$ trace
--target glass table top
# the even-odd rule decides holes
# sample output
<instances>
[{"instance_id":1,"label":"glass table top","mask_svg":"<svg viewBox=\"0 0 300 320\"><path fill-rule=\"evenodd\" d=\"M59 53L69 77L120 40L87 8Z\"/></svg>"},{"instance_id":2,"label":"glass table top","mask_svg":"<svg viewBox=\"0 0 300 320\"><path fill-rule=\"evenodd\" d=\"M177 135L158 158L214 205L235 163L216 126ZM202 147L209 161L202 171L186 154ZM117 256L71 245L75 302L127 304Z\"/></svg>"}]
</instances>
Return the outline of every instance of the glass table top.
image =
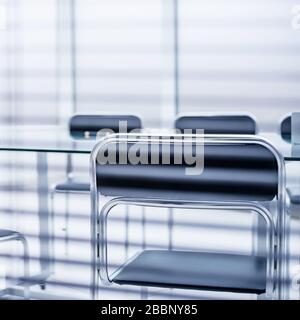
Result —
<instances>
[{"instance_id":1,"label":"glass table top","mask_svg":"<svg viewBox=\"0 0 300 320\"><path fill-rule=\"evenodd\" d=\"M73 138L70 134L67 126L23 126L20 125L16 126L11 126L1 127L0 132L0 151L13 151L36 152L72 153L76 153L87 154L91 152L96 142L96 139L90 140L92 139L81 140ZM283 140L278 133L260 133L259 136L266 139L274 145L283 155L286 161L300 161L300 155L296 156L292 155L292 146Z\"/></svg>"},{"instance_id":2,"label":"glass table top","mask_svg":"<svg viewBox=\"0 0 300 320\"><path fill-rule=\"evenodd\" d=\"M5 151L5 150L10 151L42 152L69 153L81 153L83 154L90 153L97 140L83 140L75 139L70 135L68 127L64 126L10 126L0 129L0 150Z\"/></svg>"}]
</instances>

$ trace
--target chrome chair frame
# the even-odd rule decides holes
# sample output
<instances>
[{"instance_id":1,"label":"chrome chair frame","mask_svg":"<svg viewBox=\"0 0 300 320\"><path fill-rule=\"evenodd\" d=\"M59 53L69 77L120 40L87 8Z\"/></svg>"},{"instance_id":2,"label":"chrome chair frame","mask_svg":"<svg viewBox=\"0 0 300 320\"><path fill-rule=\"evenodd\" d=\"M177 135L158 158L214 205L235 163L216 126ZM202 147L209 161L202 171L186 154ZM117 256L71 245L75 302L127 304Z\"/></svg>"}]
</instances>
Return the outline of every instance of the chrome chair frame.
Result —
<instances>
[{"instance_id":1,"label":"chrome chair frame","mask_svg":"<svg viewBox=\"0 0 300 320\"><path fill-rule=\"evenodd\" d=\"M124 142L129 143L146 143L153 142L160 143L165 142L160 138L160 134L151 135L151 140L147 134L134 134L113 134L102 138L95 146L91 155L90 171L91 177L91 201L92 207L91 214L91 250L92 254L91 273L91 295L92 299L98 299L99 280L99 276L105 284L111 284L107 269L107 218L110 211L116 205L129 203L141 206L154 206L163 207L211 209L216 208L228 209L233 210L245 209L254 211L263 217L266 222L268 232L267 243L268 247L267 262L267 276L266 297L273 299L286 299L286 294L283 285L287 275L286 259L287 253L286 241L285 237L286 229L285 196L285 171L283 159L277 150L267 141L261 138L243 135L189 135L173 134L169 136L181 138L184 136L186 142L194 143L196 138L202 138L202 144L219 144L223 145L234 144L257 144L263 146L272 152L277 161L278 169L277 213L272 213L261 204L257 202L237 201L180 201L173 199L156 199L113 197L105 196L101 195L98 189L96 172L97 168L97 157L100 150L113 143L120 143Z\"/></svg>"},{"instance_id":2,"label":"chrome chair frame","mask_svg":"<svg viewBox=\"0 0 300 320\"><path fill-rule=\"evenodd\" d=\"M30 296L29 291L30 286L29 281L30 272L29 267L29 250L27 241L23 234L22 234L18 232L9 230L6 230L9 234L3 237L0 237L0 243L5 242L15 241L19 241L22 243L23 247L23 255L24 267L23 265L24 271L24 279L21 280L24 282L24 298L28 300Z\"/></svg>"}]
</instances>

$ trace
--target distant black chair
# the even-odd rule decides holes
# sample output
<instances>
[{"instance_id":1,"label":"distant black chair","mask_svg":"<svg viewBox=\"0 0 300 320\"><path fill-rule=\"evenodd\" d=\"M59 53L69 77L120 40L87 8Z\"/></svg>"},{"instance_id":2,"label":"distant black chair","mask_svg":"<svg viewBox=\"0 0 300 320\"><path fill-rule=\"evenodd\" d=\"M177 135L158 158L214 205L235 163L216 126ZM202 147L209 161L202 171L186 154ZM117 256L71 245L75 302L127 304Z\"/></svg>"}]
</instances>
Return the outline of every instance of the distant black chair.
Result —
<instances>
[{"instance_id":1,"label":"distant black chair","mask_svg":"<svg viewBox=\"0 0 300 320\"><path fill-rule=\"evenodd\" d=\"M96 140L98 132L102 130L106 132L106 130L118 133L120 124L123 125L122 130L129 132L136 130L141 129L142 125L140 118L132 115L76 115L71 118L69 124L70 135L77 140ZM62 182L52 185L50 193L51 212L52 220L54 220L54 200L55 194L61 193L62 194L89 194L90 190L90 185L89 176L85 177L81 177L75 172L68 172L67 178ZM67 234L68 230L68 217L67 215L65 228L66 236L66 242L68 238Z\"/></svg>"},{"instance_id":2,"label":"distant black chair","mask_svg":"<svg viewBox=\"0 0 300 320\"><path fill-rule=\"evenodd\" d=\"M300 212L299 214L300 204L300 186L298 185L294 185L296 186L291 186L287 188L287 194L289 198L291 204L289 210L291 215L295 217L296 218L300 218ZM281 125L281 135L282 139L286 141L288 143L292 143L291 139L292 123L291 116L288 116L282 120Z\"/></svg>"},{"instance_id":3,"label":"distant black chair","mask_svg":"<svg viewBox=\"0 0 300 320\"><path fill-rule=\"evenodd\" d=\"M119 133L120 127L120 122L126 122L126 127L123 128L127 133L137 129L141 129L142 126L141 121L137 116L127 115L74 115L70 120L69 127L71 136L77 139L95 139L99 131L107 129L115 133Z\"/></svg>"},{"instance_id":4,"label":"distant black chair","mask_svg":"<svg viewBox=\"0 0 300 320\"><path fill-rule=\"evenodd\" d=\"M182 149L174 148L178 140L167 137L150 137L140 134L141 143L151 144L156 143L159 147L159 160L163 155L163 138L171 143L171 164L150 164L126 165L118 163L101 165L97 160L100 153L110 145L120 145L126 141L126 149L137 141L136 137L114 135L105 137L95 146L91 158L92 200L93 216L91 221L93 262L92 295L97 298L98 272L105 284L118 284L217 291L264 294L269 298L275 297L281 290L281 275L280 258L282 253L281 240L278 231L284 228L283 223L284 211L284 193L283 186L284 166L281 157L273 147L263 140L255 137L226 137L226 135L204 135L204 142L196 142L196 136L190 138L191 143L204 143L204 172L199 175L185 175L186 164L178 165L174 160L182 156ZM240 210L251 210L264 218L266 225L266 256L198 252L163 250L144 250L109 275L107 227L107 218L112 208L121 204L129 204L141 206L155 206L169 208ZM276 200L276 210L271 212L263 205ZM145 158L151 158L150 149L144 149ZM278 254L275 253L276 242ZM254 132L252 121L251 132Z\"/></svg>"},{"instance_id":5,"label":"distant black chair","mask_svg":"<svg viewBox=\"0 0 300 320\"><path fill-rule=\"evenodd\" d=\"M197 129L203 129L205 134L236 134L251 135L256 134L256 124L253 118L249 116L245 115L229 115L207 116L202 116L183 116L178 118L175 122L175 128L182 130L187 129L191 129L194 134Z\"/></svg>"},{"instance_id":6,"label":"distant black chair","mask_svg":"<svg viewBox=\"0 0 300 320\"><path fill-rule=\"evenodd\" d=\"M281 123L281 135L282 139L289 143L291 143L291 116L287 116L289 117L284 118L282 122Z\"/></svg>"},{"instance_id":7,"label":"distant black chair","mask_svg":"<svg viewBox=\"0 0 300 320\"><path fill-rule=\"evenodd\" d=\"M83 140L89 140L96 139L97 133L101 130L109 129L115 133L119 133L119 128L120 122L126 122L127 128L127 132L137 129L141 129L142 126L141 121L138 117L130 115L74 115L70 120L69 124L70 134L74 139ZM90 182L88 178L84 178L76 176L76 173L70 172L66 180L53 186L51 194L52 201L55 193L63 193L67 192L72 193L88 193L90 190Z\"/></svg>"}]
</instances>

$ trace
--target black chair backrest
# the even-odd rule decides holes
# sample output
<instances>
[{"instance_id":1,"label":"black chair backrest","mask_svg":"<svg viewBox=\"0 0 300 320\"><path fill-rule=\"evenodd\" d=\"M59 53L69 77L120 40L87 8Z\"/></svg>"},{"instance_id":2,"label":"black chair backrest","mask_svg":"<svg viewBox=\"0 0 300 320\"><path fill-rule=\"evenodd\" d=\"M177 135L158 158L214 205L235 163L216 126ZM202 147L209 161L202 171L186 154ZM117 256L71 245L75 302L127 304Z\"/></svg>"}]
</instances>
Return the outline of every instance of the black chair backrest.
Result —
<instances>
[{"instance_id":1,"label":"black chair backrest","mask_svg":"<svg viewBox=\"0 0 300 320\"><path fill-rule=\"evenodd\" d=\"M283 139L288 142L291 142L291 116L287 116L281 123L281 135L282 139Z\"/></svg>"},{"instance_id":2,"label":"black chair backrest","mask_svg":"<svg viewBox=\"0 0 300 320\"><path fill-rule=\"evenodd\" d=\"M254 120L250 116L242 115L224 115L222 116L183 116L177 119L175 123L175 128L182 130L187 129L191 129L195 133L195 129L203 129L205 134L256 134L256 124Z\"/></svg>"},{"instance_id":3,"label":"black chair backrest","mask_svg":"<svg viewBox=\"0 0 300 320\"><path fill-rule=\"evenodd\" d=\"M69 123L70 133L74 138L80 139L87 138L91 138L95 137L100 130L106 129L110 129L115 133L119 133L119 129L120 123L126 121L127 129L124 133L127 133L135 129L142 129L141 119L136 116L128 115L76 115L71 118Z\"/></svg>"},{"instance_id":4,"label":"black chair backrest","mask_svg":"<svg viewBox=\"0 0 300 320\"><path fill-rule=\"evenodd\" d=\"M201 175L186 175L185 167L189 166L184 163L180 165L174 163L175 155L177 149L171 148L170 164L161 164L157 165L145 164L132 165L128 164L114 164L97 165L97 183L102 193L111 196L120 196L148 198L155 198L189 200L239 201L243 200L256 201L270 201L277 195L278 183L278 170L277 161L273 153L265 147L254 143L252 144L230 145L204 145L204 169ZM160 164L162 157L162 147L160 147ZM146 157L150 160L150 151L147 151ZM178 159L178 153L175 158Z\"/></svg>"}]
</instances>

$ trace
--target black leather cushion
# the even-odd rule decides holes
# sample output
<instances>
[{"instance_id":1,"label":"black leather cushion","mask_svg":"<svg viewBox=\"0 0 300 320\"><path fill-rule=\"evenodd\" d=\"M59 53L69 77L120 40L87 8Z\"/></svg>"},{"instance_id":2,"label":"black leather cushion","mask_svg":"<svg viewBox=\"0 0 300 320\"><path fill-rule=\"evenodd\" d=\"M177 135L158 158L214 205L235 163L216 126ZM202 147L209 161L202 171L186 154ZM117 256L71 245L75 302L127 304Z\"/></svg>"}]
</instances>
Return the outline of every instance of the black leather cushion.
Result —
<instances>
[{"instance_id":1,"label":"black leather cushion","mask_svg":"<svg viewBox=\"0 0 300 320\"><path fill-rule=\"evenodd\" d=\"M119 127L120 121L126 121L127 125L127 133L135 129L141 129L142 125L141 126L141 121L138 117L134 116L126 115L76 115L71 118L69 125L71 135L75 138L83 138L88 131L91 137L95 137L98 131L104 129L108 129L113 130L114 133L119 133Z\"/></svg>"},{"instance_id":2,"label":"black leather cushion","mask_svg":"<svg viewBox=\"0 0 300 320\"><path fill-rule=\"evenodd\" d=\"M220 145L216 146L210 145L205 146L204 167L203 173L199 175L186 175L185 169L188 164L178 165L174 164L174 155L177 153L171 148L171 165L148 165L140 164L136 165L124 164L109 164L97 166L97 180L98 186L103 194L113 196L141 197L150 198L164 198L186 200L271 200L276 196L278 179L277 163L273 154L265 147L254 144L248 145ZM160 157L163 152L160 148Z\"/></svg>"},{"instance_id":3,"label":"black leather cushion","mask_svg":"<svg viewBox=\"0 0 300 320\"><path fill-rule=\"evenodd\" d=\"M187 129L191 129L195 133L195 129L203 129L205 134L256 134L256 126L255 122L251 117L242 115L238 116L232 116L184 116L177 119L175 123L175 128L182 130Z\"/></svg>"},{"instance_id":4,"label":"black leather cushion","mask_svg":"<svg viewBox=\"0 0 300 320\"><path fill-rule=\"evenodd\" d=\"M262 257L230 254L199 252L170 251L154 250L148 250L143 252L121 269L113 278L113 282L120 284L180 288L203 290L210 290L260 294L265 292L266 288L266 259Z\"/></svg>"},{"instance_id":5,"label":"black leather cushion","mask_svg":"<svg viewBox=\"0 0 300 320\"><path fill-rule=\"evenodd\" d=\"M289 116L282 121L281 126L281 135L284 140L288 142L291 142L291 116Z\"/></svg>"}]
</instances>

